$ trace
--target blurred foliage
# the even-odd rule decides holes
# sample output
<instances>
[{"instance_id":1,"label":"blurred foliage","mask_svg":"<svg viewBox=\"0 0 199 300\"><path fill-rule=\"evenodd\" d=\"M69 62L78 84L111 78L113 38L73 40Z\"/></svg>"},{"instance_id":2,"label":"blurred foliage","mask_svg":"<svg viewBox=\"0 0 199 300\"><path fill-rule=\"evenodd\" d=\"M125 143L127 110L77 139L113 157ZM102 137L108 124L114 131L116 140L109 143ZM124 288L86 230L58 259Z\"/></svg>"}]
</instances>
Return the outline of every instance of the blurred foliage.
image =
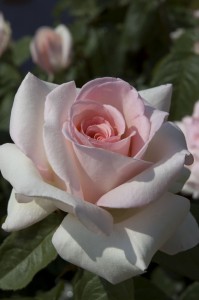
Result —
<instances>
[{"instance_id":1,"label":"blurred foliage","mask_svg":"<svg viewBox=\"0 0 199 300\"><path fill-rule=\"evenodd\" d=\"M9 235L4 241L0 247L0 255L1 259L0 264L0 288L4 290L14 290L21 289L29 283L37 272L48 265L50 262L56 258L57 254L52 244L51 240L56 228L57 228L61 221L58 214L52 214L42 222L21 231L15 232Z\"/></svg>"},{"instance_id":2,"label":"blurred foliage","mask_svg":"<svg viewBox=\"0 0 199 300\"><path fill-rule=\"evenodd\" d=\"M67 69L54 75L53 82L58 83L74 80L79 88L93 78L104 76L120 77L133 85L139 90L167 83L173 83L173 93L170 120L179 120L184 116L192 113L193 105L199 98L199 53L196 46L199 41L199 19L195 15L195 11L199 9L199 0L66 0L58 0L53 12L54 20L54 25L58 25L66 11L69 16L70 24L67 24L73 36L73 48L71 64ZM169 299L186 300L199 299L199 247L190 250L173 256L169 256L160 252L156 254L146 273L138 278L114 286L88 272L78 271L76 267L57 257L50 240L53 232L60 222L60 218L57 214L53 215L40 223L18 233L7 234L1 230L0 235L0 259L0 299L33 299L37 300L48 299L62 300L72 299L72 293L70 289L67 295L66 281L74 292L73 300L118 300L123 299L134 300L164 300ZM0 58L0 144L10 142L9 131L9 118L15 94L27 71L31 71L37 76L44 80L53 80L37 66L33 64L30 58L29 46L32 36L25 36L20 39L11 43L6 51ZM2 224L6 214L7 204L10 192L10 185L0 178L0 217ZM199 204L191 199L192 211L199 222ZM15 292L11 290L21 289Z\"/></svg>"}]
</instances>

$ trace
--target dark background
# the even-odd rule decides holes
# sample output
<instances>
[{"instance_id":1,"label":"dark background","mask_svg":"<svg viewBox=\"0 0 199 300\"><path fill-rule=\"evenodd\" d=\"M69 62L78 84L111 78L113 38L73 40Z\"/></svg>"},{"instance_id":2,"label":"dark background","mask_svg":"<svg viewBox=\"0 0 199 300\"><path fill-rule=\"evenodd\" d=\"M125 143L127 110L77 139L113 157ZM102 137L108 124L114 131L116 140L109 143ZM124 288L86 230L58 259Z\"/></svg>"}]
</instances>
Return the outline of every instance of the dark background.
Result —
<instances>
[{"instance_id":1,"label":"dark background","mask_svg":"<svg viewBox=\"0 0 199 300\"><path fill-rule=\"evenodd\" d=\"M12 27L12 33L13 39L18 39L25 35L33 35L38 27L43 26L53 26L53 9L58 0L0 0L0 11L2 11L6 20L9 21ZM64 22L66 19L64 17Z\"/></svg>"}]
</instances>

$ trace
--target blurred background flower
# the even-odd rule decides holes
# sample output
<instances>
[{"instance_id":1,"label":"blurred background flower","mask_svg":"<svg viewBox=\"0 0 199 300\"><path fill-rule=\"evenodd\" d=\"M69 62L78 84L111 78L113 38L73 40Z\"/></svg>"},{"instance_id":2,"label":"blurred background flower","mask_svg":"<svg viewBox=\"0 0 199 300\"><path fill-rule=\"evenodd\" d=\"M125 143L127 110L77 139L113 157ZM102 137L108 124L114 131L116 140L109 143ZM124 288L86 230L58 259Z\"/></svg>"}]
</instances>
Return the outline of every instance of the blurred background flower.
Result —
<instances>
[{"instance_id":1,"label":"blurred background flower","mask_svg":"<svg viewBox=\"0 0 199 300\"><path fill-rule=\"evenodd\" d=\"M45 71L50 75L51 75L61 70L66 68L69 64L71 59L72 37L67 27L63 25L59 25L54 30L49 27L42 27L37 30L35 35L30 45L30 49L33 61L41 67Z\"/></svg>"},{"instance_id":2,"label":"blurred background flower","mask_svg":"<svg viewBox=\"0 0 199 300\"><path fill-rule=\"evenodd\" d=\"M11 29L9 23L4 20L4 17L2 13L0 11L0 56L1 56L8 46L10 41L11 35Z\"/></svg>"},{"instance_id":3,"label":"blurred background flower","mask_svg":"<svg viewBox=\"0 0 199 300\"><path fill-rule=\"evenodd\" d=\"M190 194L196 199L199 198L199 101L197 101L194 106L193 113L191 116L185 116L182 120L181 122L177 122L177 124L183 132L184 133L189 151L193 154L194 158L194 163L188 167L191 173L183 188L183 192Z\"/></svg>"}]
</instances>

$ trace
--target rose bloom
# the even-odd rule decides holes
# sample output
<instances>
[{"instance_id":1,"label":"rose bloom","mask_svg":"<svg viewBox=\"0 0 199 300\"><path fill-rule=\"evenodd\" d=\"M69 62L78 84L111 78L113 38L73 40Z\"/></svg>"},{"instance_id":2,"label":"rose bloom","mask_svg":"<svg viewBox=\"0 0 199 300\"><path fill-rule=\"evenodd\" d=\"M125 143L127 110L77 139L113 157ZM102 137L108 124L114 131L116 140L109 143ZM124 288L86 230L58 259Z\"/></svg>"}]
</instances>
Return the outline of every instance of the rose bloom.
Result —
<instances>
[{"instance_id":1,"label":"rose bloom","mask_svg":"<svg viewBox=\"0 0 199 300\"><path fill-rule=\"evenodd\" d=\"M0 13L0 56L4 53L7 48L10 41L11 35L11 31L9 23L4 20L4 17L2 13Z\"/></svg>"},{"instance_id":2,"label":"rose bloom","mask_svg":"<svg viewBox=\"0 0 199 300\"><path fill-rule=\"evenodd\" d=\"M58 86L38 79L29 73L22 83L15 97L10 124L10 134L15 144L5 144L0 147L0 166L3 176L14 186L8 205L8 215L2 228L7 231L19 230L37 222L58 209L68 213L54 234L52 241L58 253L63 259L99 275L114 284L144 272L158 249L171 255L193 247L199 242L199 232L197 223L190 213L190 205L189 200L172 192L179 189L179 180L186 164L192 163L192 155L188 152L183 134L175 125L166 121L171 94L171 85L165 85L139 92L125 81L115 78L100 78L89 82L78 90L73 81Z\"/></svg>"},{"instance_id":3,"label":"rose bloom","mask_svg":"<svg viewBox=\"0 0 199 300\"><path fill-rule=\"evenodd\" d=\"M67 27L63 25L60 25L54 29L54 30L48 27L41 27L37 30L35 35L30 45L30 50L33 61L42 69L50 75L55 73L61 70L66 68L70 63L71 50L72 44L72 39L71 34Z\"/></svg>"},{"instance_id":4,"label":"rose bloom","mask_svg":"<svg viewBox=\"0 0 199 300\"><path fill-rule=\"evenodd\" d=\"M184 133L189 151L193 154L194 159L194 163L191 165L186 167L190 170L191 173L190 176L183 187L182 191L188 194L192 194L193 198L199 198L199 102L198 100L195 104L193 111L193 115L184 117L181 121L176 123Z\"/></svg>"}]
</instances>

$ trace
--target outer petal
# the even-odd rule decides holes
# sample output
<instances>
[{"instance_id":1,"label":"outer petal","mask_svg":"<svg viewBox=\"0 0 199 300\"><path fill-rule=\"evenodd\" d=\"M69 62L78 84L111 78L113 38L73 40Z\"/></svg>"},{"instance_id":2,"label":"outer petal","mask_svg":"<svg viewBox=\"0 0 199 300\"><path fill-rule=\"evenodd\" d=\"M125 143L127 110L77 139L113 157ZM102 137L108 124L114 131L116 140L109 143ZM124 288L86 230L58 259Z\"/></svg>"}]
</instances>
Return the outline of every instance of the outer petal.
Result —
<instances>
[{"instance_id":1,"label":"outer petal","mask_svg":"<svg viewBox=\"0 0 199 300\"><path fill-rule=\"evenodd\" d=\"M80 163L79 168L79 179L80 177L82 188L83 186L84 198L88 201L94 203L105 193L111 190L117 186L125 182L130 178L135 176L144 170L145 170L151 166L150 162L140 160L121 155L113 152L107 151L103 149L86 147L82 145L74 144L74 149Z\"/></svg>"},{"instance_id":2,"label":"outer petal","mask_svg":"<svg viewBox=\"0 0 199 300\"><path fill-rule=\"evenodd\" d=\"M38 201L33 200L32 202L28 203L18 203L16 199L15 191L13 190L10 197L8 204L8 215L2 227L5 231L15 231L20 230L29 226L41 220L51 213L56 209L56 207L48 201Z\"/></svg>"},{"instance_id":3,"label":"outer petal","mask_svg":"<svg viewBox=\"0 0 199 300\"><path fill-rule=\"evenodd\" d=\"M173 123L168 122L164 123L160 129L156 134L149 145L147 151L144 156L144 159L150 161L157 162L165 158L168 158L175 154L185 150L187 151L187 154L185 158L185 165L191 165L193 162L193 157L187 150L187 146L184 134L182 132L174 123Z\"/></svg>"},{"instance_id":4,"label":"outer petal","mask_svg":"<svg viewBox=\"0 0 199 300\"><path fill-rule=\"evenodd\" d=\"M151 106L156 107L154 108L168 112L169 112L171 99L172 93L172 85L170 84L165 84L167 85L163 85L156 87L152 88L141 91L139 91L139 93L141 96L142 97L149 102Z\"/></svg>"},{"instance_id":5,"label":"outer petal","mask_svg":"<svg viewBox=\"0 0 199 300\"><path fill-rule=\"evenodd\" d=\"M14 144L6 144L0 147L0 167L2 174L11 184L17 193L17 202L29 202L33 200L44 201L45 203L49 202L50 205L54 204L58 208L62 210L76 215L80 219L82 223L90 229L98 232L109 233L112 226L112 217L108 212L90 203L86 202L74 197L68 193L57 188L43 181L38 171L35 167L31 160L26 157Z\"/></svg>"},{"instance_id":6,"label":"outer petal","mask_svg":"<svg viewBox=\"0 0 199 300\"><path fill-rule=\"evenodd\" d=\"M170 185L175 181L177 176L179 176L181 171L185 163L186 157L190 153L186 150L186 146L183 134L177 128L167 122L162 128L159 134L161 136L162 140L158 142L158 137L153 146L151 145L149 153L151 156L150 158L152 161L156 159L158 162L132 179L117 187L101 197L98 201L97 204L101 206L119 208L126 208L140 206L156 200L169 189Z\"/></svg>"},{"instance_id":7,"label":"outer petal","mask_svg":"<svg viewBox=\"0 0 199 300\"><path fill-rule=\"evenodd\" d=\"M196 221L193 216L189 213L173 235L172 236L163 246L160 250L168 254L172 255L177 253L183 251L190 249L196 246L199 242L199 230L198 225Z\"/></svg>"},{"instance_id":8,"label":"outer petal","mask_svg":"<svg viewBox=\"0 0 199 300\"><path fill-rule=\"evenodd\" d=\"M188 179L190 175L190 172L188 168L186 167L184 167L181 171L181 172L178 177L177 180L174 181L169 189L169 191L173 193L177 193L181 192L182 188L184 188L184 185L185 183Z\"/></svg>"},{"instance_id":9,"label":"outer petal","mask_svg":"<svg viewBox=\"0 0 199 300\"><path fill-rule=\"evenodd\" d=\"M156 200L164 193L168 190L171 183L175 180L177 175L179 174L183 167L186 153L178 153L169 159L165 161L161 161L157 164L149 168L125 183L103 195L97 202L97 205L105 207L119 208L123 208L138 207L149 203Z\"/></svg>"},{"instance_id":10,"label":"outer petal","mask_svg":"<svg viewBox=\"0 0 199 300\"><path fill-rule=\"evenodd\" d=\"M143 158L143 156L147 149L149 144L153 138L154 136L161 127L162 126L164 121L168 114L166 112L160 111L155 109L155 110L151 107L150 106L146 106L146 115L150 121L151 123L150 133L147 140L144 144L143 146L140 150L135 156L135 158Z\"/></svg>"},{"instance_id":11,"label":"outer petal","mask_svg":"<svg viewBox=\"0 0 199 300\"><path fill-rule=\"evenodd\" d=\"M81 190L79 182L77 179L78 173L76 165L76 160L74 152L71 143L65 139L62 133L62 128L63 124L69 117L70 109L76 97L76 87L74 82L69 82L58 87L47 96L45 111L44 141L46 152L49 162L51 166L55 172L65 183L68 191L70 191L75 195L81 196Z\"/></svg>"},{"instance_id":12,"label":"outer petal","mask_svg":"<svg viewBox=\"0 0 199 300\"><path fill-rule=\"evenodd\" d=\"M39 166L43 169L47 169L48 165L46 158L45 151L43 145L43 136L44 108L44 104L46 99L46 95L57 86L54 84L45 82L40 80L34 76L32 74L28 73L18 90L18 91L15 97L11 115L10 128L10 133L13 140L18 147Z\"/></svg>"},{"instance_id":13,"label":"outer petal","mask_svg":"<svg viewBox=\"0 0 199 300\"><path fill-rule=\"evenodd\" d=\"M173 255L178 253L179 252L187 250L194 247L195 246L199 243L199 228L197 223L193 216L189 213L184 220L177 230L172 236L163 246L160 250L170 255Z\"/></svg>"},{"instance_id":14,"label":"outer petal","mask_svg":"<svg viewBox=\"0 0 199 300\"><path fill-rule=\"evenodd\" d=\"M158 201L150 204L140 210L131 217L119 223L115 224L113 230L109 236L99 236L90 232L83 228L77 219L70 215L65 218L62 223L53 236L53 243L60 256L64 259L79 266L97 274L114 284L115 284L136 275L143 273L146 269L152 257L155 253L169 238L184 219L189 210L189 201L185 198L170 194L166 194Z\"/></svg>"}]
</instances>

